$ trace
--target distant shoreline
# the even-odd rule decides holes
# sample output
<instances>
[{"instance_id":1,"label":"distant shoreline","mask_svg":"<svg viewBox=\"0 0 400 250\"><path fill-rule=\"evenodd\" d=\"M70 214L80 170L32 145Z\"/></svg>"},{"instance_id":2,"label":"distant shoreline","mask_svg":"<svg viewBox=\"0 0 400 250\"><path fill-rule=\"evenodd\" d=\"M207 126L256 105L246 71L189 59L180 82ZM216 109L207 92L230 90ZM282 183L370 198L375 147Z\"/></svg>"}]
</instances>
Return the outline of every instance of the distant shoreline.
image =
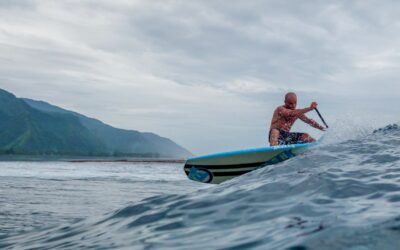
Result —
<instances>
[{"instance_id":1,"label":"distant shoreline","mask_svg":"<svg viewBox=\"0 0 400 250\"><path fill-rule=\"evenodd\" d=\"M183 159L163 158L147 158L125 157L127 158L121 157L93 157L71 156L43 156L21 155L0 155L0 162L13 161L29 161L48 162L52 161L63 162L81 163L92 162L106 162L137 163L155 162L162 163L183 163L187 160Z\"/></svg>"},{"instance_id":2,"label":"distant shoreline","mask_svg":"<svg viewBox=\"0 0 400 250\"><path fill-rule=\"evenodd\" d=\"M128 162L141 163L151 162L166 163L183 163L186 161L183 159L118 159L114 160L100 159L94 160L88 159L90 160L68 160L66 161L76 163L95 162L123 162L130 163Z\"/></svg>"}]
</instances>

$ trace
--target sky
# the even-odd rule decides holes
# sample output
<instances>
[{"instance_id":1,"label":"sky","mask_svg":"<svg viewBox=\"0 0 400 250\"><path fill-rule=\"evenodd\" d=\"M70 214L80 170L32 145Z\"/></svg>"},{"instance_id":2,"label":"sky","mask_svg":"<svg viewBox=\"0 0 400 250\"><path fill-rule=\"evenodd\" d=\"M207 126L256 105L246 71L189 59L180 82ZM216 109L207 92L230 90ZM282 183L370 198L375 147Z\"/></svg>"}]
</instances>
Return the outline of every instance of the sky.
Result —
<instances>
[{"instance_id":1,"label":"sky","mask_svg":"<svg viewBox=\"0 0 400 250\"><path fill-rule=\"evenodd\" d=\"M30 0L0 0L0 87L18 96L40 100L99 119L115 127L155 133L173 140L195 154L201 154L253 147L265 146L272 113L277 106L282 105L285 93L292 90L298 94L298 107L308 107L312 101L318 101L319 109L332 129L328 133L348 137L360 131L376 128L399 121L400 101L400 34L400 1L347 1L231 0L151 0L74 0L64 1ZM309 132L317 138L322 134L298 121L293 130ZM311 112L308 116L319 121L315 113Z\"/></svg>"}]
</instances>

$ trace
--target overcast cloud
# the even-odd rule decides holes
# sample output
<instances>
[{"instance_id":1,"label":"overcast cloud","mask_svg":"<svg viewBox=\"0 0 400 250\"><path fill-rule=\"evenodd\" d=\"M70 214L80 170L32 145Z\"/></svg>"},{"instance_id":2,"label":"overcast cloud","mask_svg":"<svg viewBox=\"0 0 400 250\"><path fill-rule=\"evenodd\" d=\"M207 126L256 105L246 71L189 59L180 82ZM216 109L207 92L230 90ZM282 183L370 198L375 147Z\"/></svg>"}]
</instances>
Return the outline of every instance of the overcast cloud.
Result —
<instances>
[{"instance_id":1,"label":"overcast cloud","mask_svg":"<svg viewBox=\"0 0 400 250\"><path fill-rule=\"evenodd\" d=\"M17 1L0 0L0 87L12 92L18 96L42 100L98 119L117 127L153 132L172 139L196 154L266 145L268 127L273 109L282 103L283 95L288 91L296 91L299 96L299 106L308 106L311 101L318 100L320 109L333 126L333 133L354 134L354 127L366 128L382 126L398 121L400 84L399 70L400 66L400 1L267 1L263 0L247 1L185 1L80 0L72 1L21 0ZM297 123L295 129L309 131L318 137L319 133Z\"/></svg>"}]
</instances>

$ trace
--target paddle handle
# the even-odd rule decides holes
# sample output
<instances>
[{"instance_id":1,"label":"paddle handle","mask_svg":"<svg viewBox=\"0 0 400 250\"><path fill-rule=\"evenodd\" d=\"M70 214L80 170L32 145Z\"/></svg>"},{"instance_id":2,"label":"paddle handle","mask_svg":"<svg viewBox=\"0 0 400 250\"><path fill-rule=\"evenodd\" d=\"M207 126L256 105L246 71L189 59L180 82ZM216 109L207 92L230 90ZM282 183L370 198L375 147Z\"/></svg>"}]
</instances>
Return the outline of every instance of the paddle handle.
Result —
<instances>
[{"instance_id":1,"label":"paddle handle","mask_svg":"<svg viewBox=\"0 0 400 250\"><path fill-rule=\"evenodd\" d=\"M329 127L322 116L317 108L315 108L315 110L320 118L322 122L323 122L326 127L326 128L330 128Z\"/></svg>"}]
</instances>

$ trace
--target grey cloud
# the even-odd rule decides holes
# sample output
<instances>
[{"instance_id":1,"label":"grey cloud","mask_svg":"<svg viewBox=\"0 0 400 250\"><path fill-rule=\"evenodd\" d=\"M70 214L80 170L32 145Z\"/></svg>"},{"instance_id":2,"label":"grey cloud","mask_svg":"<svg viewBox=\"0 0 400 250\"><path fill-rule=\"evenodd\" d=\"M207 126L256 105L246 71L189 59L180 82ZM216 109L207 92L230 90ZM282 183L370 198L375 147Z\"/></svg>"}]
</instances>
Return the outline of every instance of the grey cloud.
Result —
<instances>
[{"instance_id":1,"label":"grey cloud","mask_svg":"<svg viewBox=\"0 0 400 250\"><path fill-rule=\"evenodd\" d=\"M184 4L177 4L173 10L153 9L151 3L145 11L141 11L131 19L133 25L131 29L155 51L161 54L156 63L162 64L163 71L153 72L154 74L161 73L180 82L211 83L218 85L218 81L228 81L241 77L256 77L262 79L268 79L278 83L290 84L290 82L304 83L311 75L318 76L322 73L333 73L337 67L335 57L341 57L329 46L324 45L326 37L315 37L309 32L296 31L297 22L302 23L301 17L295 18L291 17L287 25L284 16L279 18L277 23L265 24L251 21L262 20L261 15L266 15L250 4L247 15L240 14L240 18L236 20L236 13L247 12L234 9L231 14L228 7L226 11L223 4L211 6L204 5L199 7L197 3L197 12ZM279 31L279 23L290 29L288 34ZM258 33L249 35L245 32L254 28ZM312 24L303 24L300 28L312 27ZM216 16L215 20L209 20L207 13L211 16ZM243 19L248 21L240 23ZM327 32L322 35L329 36Z\"/></svg>"},{"instance_id":2,"label":"grey cloud","mask_svg":"<svg viewBox=\"0 0 400 250\"><path fill-rule=\"evenodd\" d=\"M36 1L34 0L17 0L19 1L11 0L1 0L0 3L0 8L12 8L27 9L31 10L35 8L36 6Z\"/></svg>"},{"instance_id":3,"label":"grey cloud","mask_svg":"<svg viewBox=\"0 0 400 250\"><path fill-rule=\"evenodd\" d=\"M364 5L375 7L371 2L356 3L340 1L335 4L327 4L324 0L305 4L294 4L288 0L279 3L268 1L258 1L244 4L240 2L227 6L226 1L198 4L178 2L170 8L158 8L157 5L147 4L137 14L133 9L132 30L156 53L154 65L158 65L153 72L180 82L193 83L207 83L217 85L221 81L225 82L244 77L252 77L271 81L289 87L309 85L322 90L324 83L332 76L345 71L350 74L354 67L353 62L365 51L379 50L384 39L370 35L370 31L379 31L385 23L381 23L383 12L378 15L369 15ZM385 34L385 28L378 33ZM248 34L253 29L256 34ZM364 41L368 37L368 44Z\"/></svg>"}]
</instances>

